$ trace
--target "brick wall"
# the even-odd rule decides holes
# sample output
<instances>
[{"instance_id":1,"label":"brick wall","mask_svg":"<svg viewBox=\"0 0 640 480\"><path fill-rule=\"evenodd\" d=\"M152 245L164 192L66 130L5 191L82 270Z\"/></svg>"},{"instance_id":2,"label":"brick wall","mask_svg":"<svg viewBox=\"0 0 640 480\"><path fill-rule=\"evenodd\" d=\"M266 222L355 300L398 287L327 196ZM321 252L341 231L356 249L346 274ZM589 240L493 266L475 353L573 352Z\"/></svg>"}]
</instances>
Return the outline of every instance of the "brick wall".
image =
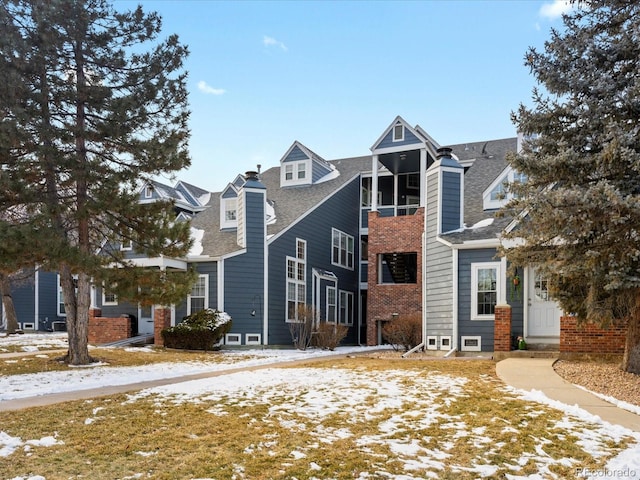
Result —
<instances>
[{"instance_id":1,"label":"brick wall","mask_svg":"<svg viewBox=\"0 0 640 480\"><path fill-rule=\"evenodd\" d=\"M494 351L499 352L506 352L511 351L512 346L511 335L512 311L510 305L506 304L507 305L496 305L495 310L494 333Z\"/></svg>"},{"instance_id":2,"label":"brick wall","mask_svg":"<svg viewBox=\"0 0 640 480\"><path fill-rule=\"evenodd\" d=\"M414 215L391 217L380 217L378 212L370 212L368 219L369 234L368 239L368 284L367 317L367 345L375 345L379 342L377 329L379 320L389 321L394 313L401 315L421 314L422 308L422 233L424 229L424 209L420 208ZM384 253L408 253L417 251L417 284L378 285L377 259L378 255Z\"/></svg>"},{"instance_id":3,"label":"brick wall","mask_svg":"<svg viewBox=\"0 0 640 480\"><path fill-rule=\"evenodd\" d=\"M595 324L583 322L579 323L577 318L572 316L561 316L560 335L560 353L567 353L613 354L620 354L624 353L626 334L626 324L614 324L605 329Z\"/></svg>"},{"instance_id":4,"label":"brick wall","mask_svg":"<svg viewBox=\"0 0 640 480\"><path fill-rule=\"evenodd\" d=\"M157 306L154 309L154 344L160 346L164 345L163 339L161 335L162 330L171 326L171 312L170 308Z\"/></svg>"},{"instance_id":5,"label":"brick wall","mask_svg":"<svg viewBox=\"0 0 640 480\"><path fill-rule=\"evenodd\" d=\"M107 317L101 317L101 309L91 309L89 313L88 336L88 342L91 344L99 344L108 343L132 337L132 328L131 319L127 316L115 317L111 318Z\"/></svg>"}]
</instances>

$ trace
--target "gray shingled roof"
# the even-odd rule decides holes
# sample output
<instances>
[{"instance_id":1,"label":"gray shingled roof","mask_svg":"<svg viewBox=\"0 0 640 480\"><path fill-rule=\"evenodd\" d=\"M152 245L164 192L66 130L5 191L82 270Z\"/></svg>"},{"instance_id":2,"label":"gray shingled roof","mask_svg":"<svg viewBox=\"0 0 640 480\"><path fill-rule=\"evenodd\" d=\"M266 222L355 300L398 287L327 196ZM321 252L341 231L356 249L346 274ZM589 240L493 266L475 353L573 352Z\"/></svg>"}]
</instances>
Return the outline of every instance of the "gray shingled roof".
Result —
<instances>
[{"instance_id":1,"label":"gray shingled roof","mask_svg":"<svg viewBox=\"0 0 640 480\"><path fill-rule=\"evenodd\" d=\"M461 162L474 160L473 165L466 171L464 179L465 196L464 201L464 221L468 228L483 220L495 217L495 210L484 211L482 194L500 174L504 171L507 166L505 159L507 152L517 150L517 137L503 139L470 143L449 146ZM475 229L467 229L463 231L442 235L444 239L453 243L461 243L465 241L497 238L498 236L511 220L510 218L495 218L491 225Z\"/></svg>"},{"instance_id":2,"label":"gray shingled roof","mask_svg":"<svg viewBox=\"0 0 640 480\"><path fill-rule=\"evenodd\" d=\"M263 172L260 176L260 180L266 188L268 200L275 210L276 222L267 226L267 232L269 236L277 234L292 224L303 215L339 189L360 172L371 170L371 157L367 156L329 161L339 172L339 176L327 181L308 186L288 187L280 188L280 167L273 167ZM192 227L206 231L202 240L203 251L201 255L220 256L240 250L238 244L235 230L220 230L220 192L212 194L207 208L192 220Z\"/></svg>"},{"instance_id":3,"label":"gray shingled roof","mask_svg":"<svg viewBox=\"0 0 640 480\"><path fill-rule=\"evenodd\" d=\"M334 166L340 174L337 178L308 186L280 187L280 165L269 169L260 174L260 179L266 188L268 200L275 210L276 222L266 227L268 236L277 234L291 225L307 212L311 210L361 172L371 172L371 155L330 161L326 162ZM460 161L475 160L465 175L465 223L470 226L484 219L493 217L495 212L482 210L482 193L506 167L505 156L508 151L516 151L516 138L504 139L455 145L449 146ZM237 243L236 230L220 230L220 192L212 193L206 209L192 218L192 227L206 231L202 240L203 249L202 254L215 257L241 250ZM460 243L466 240L495 238L508 222L508 219L497 219L491 226L444 235L447 240L456 243Z\"/></svg>"}]
</instances>

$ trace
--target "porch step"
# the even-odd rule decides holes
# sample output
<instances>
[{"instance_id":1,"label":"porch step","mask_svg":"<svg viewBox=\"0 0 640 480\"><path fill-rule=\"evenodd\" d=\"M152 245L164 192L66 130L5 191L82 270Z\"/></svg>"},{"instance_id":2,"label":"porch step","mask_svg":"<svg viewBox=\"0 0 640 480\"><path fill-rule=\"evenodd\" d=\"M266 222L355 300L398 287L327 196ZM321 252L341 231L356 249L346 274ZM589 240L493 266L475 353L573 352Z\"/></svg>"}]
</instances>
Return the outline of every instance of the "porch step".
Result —
<instances>
[{"instance_id":1,"label":"porch step","mask_svg":"<svg viewBox=\"0 0 640 480\"><path fill-rule=\"evenodd\" d=\"M154 340L154 334L145 334L133 337L120 340L99 345L99 346L104 347L117 347L138 346L152 344Z\"/></svg>"}]
</instances>

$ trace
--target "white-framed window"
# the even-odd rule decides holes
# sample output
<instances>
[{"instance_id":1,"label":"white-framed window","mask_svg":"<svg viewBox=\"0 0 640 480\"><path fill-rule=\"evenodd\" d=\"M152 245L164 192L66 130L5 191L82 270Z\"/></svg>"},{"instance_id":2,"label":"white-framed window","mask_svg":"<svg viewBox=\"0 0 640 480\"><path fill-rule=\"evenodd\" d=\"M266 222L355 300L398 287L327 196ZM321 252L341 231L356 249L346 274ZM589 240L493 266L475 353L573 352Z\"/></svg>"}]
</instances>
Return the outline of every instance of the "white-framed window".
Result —
<instances>
[{"instance_id":1,"label":"white-framed window","mask_svg":"<svg viewBox=\"0 0 640 480\"><path fill-rule=\"evenodd\" d=\"M261 343L261 334L253 333L255 334L245 334L245 345L260 345Z\"/></svg>"},{"instance_id":2,"label":"white-framed window","mask_svg":"<svg viewBox=\"0 0 640 480\"><path fill-rule=\"evenodd\" d=\"M281 184L285 186L288 185L294 186L295 185L300 185L311 184L310 180L311 160L302 160L300 161L292 161L284 163L281 169Z\"/></svg>"},{"instance_id":3,"label":"white-framed window","mask_svg":"<svg viewBox=\"0 0 640 480\"><path fill-rule=\"evenodd\" d=\"M419 173L416 173L412 174L408 174L406 177L406 185L407 189L412 189L416 190L420 188L420 175Z\"/></svg>"},{"instance_id":4,"label":"white-framed window","mask_svg":"<svg viewBox=\"0 0 640 480\"><path fill-rule=\"evenodd\" d=\"M123 251L131 251L133 248L133 241L129 238L122 237L122 239L120 245L120 250Z\"/></svg>"},{"instance_id":5,"label":"white-framed window","mask_svg":"<svg viewBox=\"0 0 640 480\"><path fill-rule=\"evenodd\" d=\"M336 288L333 286L326 286L326 321L329 323L336 323L337 309Z\"/></svg>"},{"instance_id":6,"label":"white-framed window","mask_svg":"<svg viewBox=\"0 0 640 480\"><path fill-rule=\"evenodd\" d=\"M220 219L220 228L232 228L237 227L238 223L238 197L232 198L221 198L220 209L221 218Z\"/></svg>"},{"instance_id":7,"label":"white-framed window","mask_svg":"<svg viewBox=\"0 0 640 480\"><path fill-rule=\"evenodd\" d=\"M437 350L438 348L437 336L427 336L427 350Z\"/></svg>"},{"instance_id":8,"label":"white-framed window","mask_svg":"<svg viewBox=\"0 0 640 480\"><path fill-rule=\"evenodd\" d=\"M58 284L57 293L57 316L66 316L66 311L64 303L64 298L62 289L61 282L60 274L57 274L57 286ZM73 275L74 286L77 293L77 275Z\"/></svg>"},{"instance_id":9,"label":"white-framed window","mask_svg":"<svg viewBox=\"0 0 640 480\"><path fill-rule=\"evenodd\" d=\"M451 336L443 336L441 337L440 338L440 349L443 350L450 350L451 348Z\"/></svg>"},{"instance_id":10,"label":"white-framed window","mask_svg":"<svg viewBox=\"0 0 640 480\"><path fill-rule=\"evenodd\" d=\"M401 124L396 124L393 128L393 141L395 142L404 140L404 126Z\"/></svg>"},{"instance_id":11,"label":"white-framed window","mask_svg":"<svg viewBox=\"0 0 640 480\"><path fill-rule=\"evenodd\" d=\"M461 336L461 351L472 351L477 352L481 351L481 336Z\"/></svg>"},{"instance_id":12,"label":"white-framed window","mask_svg":"<svg viewBox=\"0 0 640 480\"><path fill-rule=\"evenodd\" d=\"M242 340L241 334L233 333L227 333L225 336L225 344L228 345L240 345L242 344Z\"/></svg>"},{"instance_id":13,"label":"white-framed window","mask_svg":"<svg viewBox=\"0 0 640 480\"><path fill-rule=\"evenodd\" d=\"M495 308L498 298L500 298L500 262L488 262L486 263L473 263L471 266L471 285L472 289L471 296L471 320L494 320Z\"/></svg>"},{"instance_id":14,"label":"white-framed window","mask_svg":"<svg viewBox=\"0 0 640 480\"><path fill-rule=\"evenodd\" d=\"M299 309L306 304L306 241L301 239L296 239L296 248L295 257L286 256L286 269L287 281L286 285L287 293L287 322L294 322L298 321L298 317Z\"/></svg>"},{"instance_id":15,"label":"white-framed window","mask_svg":"<svg viewBox=\"0 0 640 480\"><path fill-rule=\"evenodd\" d=\"M187 315L189 315L208 308L208 304L209 276L205 274L200 274L192 288L191 292L188 296L187 301Z\"/></svg>"},{"instance_id":16,"label":"white-framed window","mask_svg":"<svg viewBox=\"0 0 640 480\"><path fill-rule=\"evenodd\" d=\"M153 190L154 192L153 186L149 185L147 185L144 190L144 197L145 199L149 199L153 197Z\"/></svg>"},{"instance_id":17,"label":"white-framed window","mask_svg":"<svg viewBox=\"0 0 640 480\"><path fill-rule=\"evenodd\" d=\"M332 264L349 269L354 269L354 237L332 227Z\"/></svg>"},{"instance_id":18,"label":"white-framed window","mask_svg":"<svg viewBox=\"0 0 640 480\"><path fill-rule=\"evenodd\" d=\"M118 305L118 302L116 294L110 290L107 286L103 285L102 288L102 305L105 306L113 306Z\"/></svg>"},{"instance_id":19,"label":"white-framed window","mask_svg":"<svg viewBox=\"0 0 640 480\"><path fill-rule=\"evenodd\" d=\"M483 194L483 207L485 210L490 209L497 209L502 207L510 200L516 196L513 193L508 191L507 186L512 183L526 183L528 177L520 172L516 172L510 168L505 172L492 183Z\"/></svg>"},{"instance_id":20,"label":"white-framed window","mask_svg":"<svg viewBox=\"0 0 640 480\"><path fill-rule=\"evenodd\" d=\"M339 323L348 326L353 325L354 307L354 294L348 291L340 290L339 295Z\"/></svg>"},{"instance_id":21,"label":"white-framed window","mask_svg":"<svg viewBox=\"0 0 640 480\"><path fill-rule=\"evenodd\" d=\"M306 178L306 163L304 162L299 162L297 165L297 178L298 180L302 180Z\"/></svg>"}]
</instances>

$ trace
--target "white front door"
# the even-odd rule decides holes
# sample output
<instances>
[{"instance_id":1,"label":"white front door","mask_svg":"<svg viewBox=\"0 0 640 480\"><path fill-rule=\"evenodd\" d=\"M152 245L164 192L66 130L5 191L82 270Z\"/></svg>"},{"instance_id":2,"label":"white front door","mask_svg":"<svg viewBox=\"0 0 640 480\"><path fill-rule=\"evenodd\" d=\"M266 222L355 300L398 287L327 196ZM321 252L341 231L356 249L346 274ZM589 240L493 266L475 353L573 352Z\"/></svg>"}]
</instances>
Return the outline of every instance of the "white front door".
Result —
<instances>
[{"instance_id":1,"label":"white front door","mask_svg":"<svg viewBox=\"0 0 640 480\"><path fill-rule=\"evenodd\" d=\"M560 332L560 319L562 311L555 301L553 301L549 295L547 279L533 268L528 268L527 284L528 323L527 330L527 337L552 337L559 338Z\"/></svg>"},{"instance_id":2,"label":"white front door","mask_svg":"<svg viewBox=\"0 0 640 480\"><path fill-rule=\"evenodd\" d=\"M145 306L139 305L138 310L138 335L145 335L154 334L154 317L153 306Z\"/></svg>"}]
</instances>

